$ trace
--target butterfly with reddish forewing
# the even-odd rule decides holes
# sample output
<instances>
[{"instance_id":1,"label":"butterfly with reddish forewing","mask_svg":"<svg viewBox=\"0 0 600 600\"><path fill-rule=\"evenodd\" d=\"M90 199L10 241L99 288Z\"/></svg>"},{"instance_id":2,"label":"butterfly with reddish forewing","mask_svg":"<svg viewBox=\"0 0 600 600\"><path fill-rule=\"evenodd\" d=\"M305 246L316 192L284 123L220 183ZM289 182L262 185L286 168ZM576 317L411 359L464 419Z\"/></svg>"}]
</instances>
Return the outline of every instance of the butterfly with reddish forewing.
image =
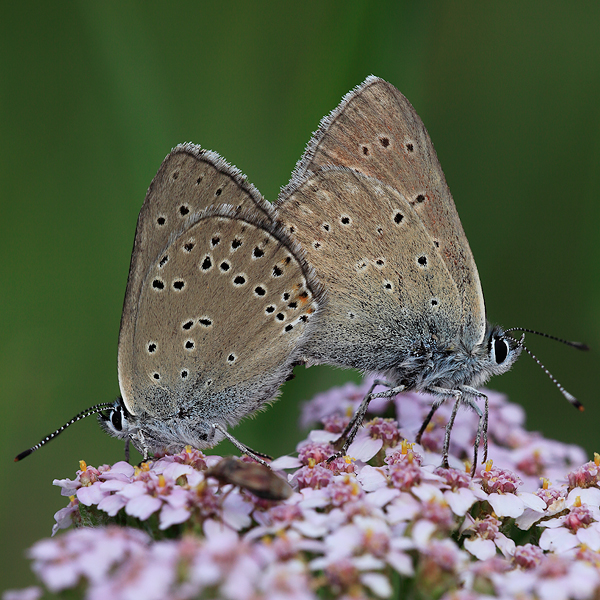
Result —
<instances>
[{"instance_id":1,"label":"butterfly with reddish forewing","mask_svg":"<svg viewBox=\"0 0 600 600\"><path fill-rule=\"evenodd\" d=\"M426 391L435 397L431 411L417 438L421 436L437 407L449 397L455 400L443 447L443 463L447 466L450 430L459 405L463 404L475 410L481 419L475 442L474 469L481 436L487 452L487 397L477 389L493 375L507 372L523 349L523 339L516 340L505 330L488 322L477 267L427 130L409 102L393 85L372 76L345 96L340 105L324 118L275 206L287 232L299 242L327 292L326 304L319 310L309 335L303 340L302 358L309 364L327 364L383 374L392 389L376 395L393 395L406 390ZM363 419L371 396L367 396L340 440L342 452L347 449ZM482 411L477 402L481 397L485 403ZM565 392L573 404L578 402Z\"/></svg>"}]
</instances>

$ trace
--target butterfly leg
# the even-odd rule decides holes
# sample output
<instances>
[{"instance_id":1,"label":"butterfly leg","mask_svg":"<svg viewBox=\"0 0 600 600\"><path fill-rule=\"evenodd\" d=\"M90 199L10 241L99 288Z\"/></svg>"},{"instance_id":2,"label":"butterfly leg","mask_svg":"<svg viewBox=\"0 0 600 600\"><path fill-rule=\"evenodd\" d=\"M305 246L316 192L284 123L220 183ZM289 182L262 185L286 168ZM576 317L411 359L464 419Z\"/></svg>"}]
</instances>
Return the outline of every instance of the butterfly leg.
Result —
<instances>
[{"instance_id":1,"label":"butterfly leg","mask_svg":"<svg viewBox=\"0 0 600 600\"><path fill-rule=\"evenodd\" d=\"M443 397L452 397L456 400L452 410L450 418L446 426L442 454L442 468L449 468L449 464L448 460L449 454L449 446L451 433L459 406L463 399L463 392L460 390L453 390L444 388L440 388L436 386L432 386L426 390L438 396L442 396L442 398L434 403L430 412L431 417L435 411L443 402L445 398Z\"/></svg>"},{"instance_id":2,"label":"butterfly leg","mask_svg":"<svg viewBox=\"0 0 600 600\"><path fill-rule=\"evenodd\" d=\"M474 445L474 455L471 476L474 476L477 464L478 452L482 436L484 441L484 462L487 461L487 437L488 415L488 400L486 396L474 388L467 386L461 386L461 390L450 390L433 386L427 390L436 394L441 394L454 397L456 401L446 428L445 436L442 454L442 466L448 469L448 462L450 435L452 429L459 405L464 404L475 411L479 418L479 422ZM485 402L484 410L483 412L472 397L483 397ZM434 404L435 408L439 407L441 401L437 406Z\"/></svg>"},{"instance_id":3,"label":"butterfly leg","mask_svg":"<svg viewBox=\"0 0 600 600\"><path fill-rule=\"evenodd\" d=\"M350 446L363 422L371 400L375 398L389 398L399 393L405 389L405 386L392 387L390 383L386 381L376 379L363 399L351 420L339 438L332 444L338 451L326 460L328 463L340 457L345 455L348 448ZM373 394L373 389L379 385L390 387L386 391Z\"/></svg>"},{"instance_id":4,"label":"butterfly leg","mask_svg":"<svg viewBox=\"0 0 600 600\"><path fill-rule=\"evenodd\" d=\"M271 457L265 454L259 453L254 451L244 444L239 441L234 437L223 427L217 423L211 424L215 429L219 431L241 452L249 456L259 463L269 468L270 468L269 464L263 459L271 459Z\"/></svg>"},{"instance_id":5,"label":"butterfly leg","mask_svg":"<svg viewBox=\"0 0 600 600\"><path fill-rule=\"evenodd\" d=\"M130 442L131 442L130 438L127 438L125 442L125 446L124 450L125 456L125 460L128 464L130 461Z\"/></svg>"},{"instance_id":6,"label":"butterfly leg","mask_svg":"<svg viewBox=\"0 0 600 600\"><path fill-rule=\"evenodd\" d=\"M487 462L488 450L488 438L487 434L489 417L489 404L488 397L474 388L467 386L461 386L462 390L474 398L466 398L465 403L475 411L479 417L479 422L474 447L474 455L472 472L472 476L474 476L477 464L478 451L480 446L481 439L483 436L484 452L483 463ZM484 408L483 413L476 403L474 399L480 397L484 399Z\"/></svg>"},{"instance_id":7,"label":"butterfly leg","mask_svg":"<svg viewBox=\"0 0 600 600\"><path fill-rule=\"evenodd\" d=\"M435 413L441 405L445 402L445 398L441 398L435 400L432 405L431 409L423 423L415 439L417 444L421 444L421 438L432 419Z\"/></svg>"},{"instance_id":8,"label":"butterfly leg","mask_svg":"<svg viewBox=\"0 0 600 600\"><path fill-rule=\"evenodd\" d=\"M339 446L342 441L348 439L351 435L353 440L359 427L361 426L369 405L372 398L381 396L377 395L373 395L373 389L379 385L390 388L394 388L392 384L384 380L376 379L370 387L367 393L350 421L338 439L334 442L334 446ZM389 392L384 392L382 393L386 394Z\"/></svg>"},{"instance_id":9,"label":"butterfly leg","mask_svg":"<svg viewBox=\"0 0 600 600\"><path fill-rule=\"evenodd\" d=\"M461 402L461 396L456 396L456 400L452 410L450 418L446 426L444 439L442 461L442 466L445 468L449 468L449 464L448 460L449 454L449 446L451 433L455 420L458 409Z\"/></svg>"}]
</instances>

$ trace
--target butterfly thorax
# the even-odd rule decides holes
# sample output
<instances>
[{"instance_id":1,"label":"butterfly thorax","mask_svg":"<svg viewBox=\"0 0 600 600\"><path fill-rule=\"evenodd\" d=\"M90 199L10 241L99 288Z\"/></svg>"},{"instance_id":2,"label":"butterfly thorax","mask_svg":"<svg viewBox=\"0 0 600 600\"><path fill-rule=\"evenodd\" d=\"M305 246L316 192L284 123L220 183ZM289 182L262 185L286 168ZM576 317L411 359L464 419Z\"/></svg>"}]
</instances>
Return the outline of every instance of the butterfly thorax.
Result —
<instances>
[{"instance_id":1,"label":"butterfly thorax","mask_svg":"<svg viewBox=\"0 0 600 600\"><path fill-rule=\"evenodd\" d=\"M390 382L406 389L439 394L439 389L448 390L461 390L466 386L474 388L483 385L494 375L498 375L508 371L520 354L522 347L519 342L506 335L500 327L488 324L486 334L482 342L470 348L458 336L454 339L442 341L432 338L416 343L410 352L393 368L384 373Z\"/></svg>"}]
</instances>

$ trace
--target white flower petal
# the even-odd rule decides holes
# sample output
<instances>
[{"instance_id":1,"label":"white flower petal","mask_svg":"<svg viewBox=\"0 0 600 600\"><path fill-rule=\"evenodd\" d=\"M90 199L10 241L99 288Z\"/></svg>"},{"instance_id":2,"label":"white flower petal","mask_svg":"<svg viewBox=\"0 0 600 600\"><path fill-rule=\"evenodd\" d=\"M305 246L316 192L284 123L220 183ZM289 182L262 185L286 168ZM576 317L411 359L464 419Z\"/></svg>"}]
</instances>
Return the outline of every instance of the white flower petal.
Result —
<instances>
[{"instance_id":1,"label":"white flower petal","mask_svg":"<svg viewBox=\"0 0 600 600\"><path fill-rule=\"evenodd\" d=\"M460 488L454 492L448 490L443 493L444 498L454 514L458 516L464 516L471 507L477 500L474 493L469 488Z\"/></svg>"},{"instance_id":2,"label":"white flower petal","mask_svg":"<svg viewBox=\"0 0 600 600\"><path fill-rule=\"evenodd\" d=\"M61 496L69 496L74 495L76 491L81 485L78 481L74 481L69 479L53 479L53 485L61 487Z\"/></svg>"},{"instance_id":3,"label":"white flower petal","mask_svg":"<svg viewBox=\"0 0 600 600\"><path fill-rule=\"evenodd\" d=\"M569 581L572 578L564 577L557 578L540 579L535 587L536 597L542 600L567 600L583 598L590 598L591 594L580 595L571 585L571 583L578 583ZM582 586L577 586L585 588L588 587L584 582Z\"/></svg>"},{"instance_id":4,"label":"white flower petal","mask_svg":"<svg viewBox=\"0 0 600 600\"><path fill-rule=\"evenodd\" d=\"M365 491L370 492L387 486L387 478L383 471L383 469L379 467L373 467L369 465L364 465L356 476Z\"/></svg>"},{"instance_id":5,"label":"white flower petal","mask_svg":"<svg viewBox=\"0 0 600 600\"><path fill-rule=\"evenodd\" d=\"M36 586L31 586L26 588L17 590L7 590L3 593L2 600L38 600L43 596L43 591L40 587Z\"/></svg>"},{"instance_id":6,"label":"white flower petal","mask_svg":"<svg viewBox=\"0 0 600 600\"><path fill-rule=\"evenodd\" d=\"M531 526L540 520L544 516L544 512L540 512L533 510L529 508L526 508L523 513L523 514L516 518L515 524L521 529L525 531L531 528Z\"/></svg>"},{"instance_id":7,"label":"white flower petal","mask_svg":"<svg viewBox=\"0 0 600 600\"><path fill-rule=\"evenodd\" d=\"M329 529L324 522L319 523L317 520L305 520L303 521L296 521L291 524L293 528L304 536L312 538L319 538L324 536L328 533Z\"/></svg>"},{"instance_id":8,"label":"white flower petal","mask_svg":"<svg viewBox=\"0 0 600 600\"><path fill-rule=\"evenodd\" d=\"M347 455L359 461L366 462L375 456L383 446L383 440L379 439L374 439L367 436L362 436L356 438L347 450Z\"/></svg>"},{"instance_id":9,"label":"white flower petal","mask_svg":"<svg viewBox=\"0 0 600 600\"><path fill-rule=\"evenodd\" d=\"M545 511L546 507L546 502L535 494L528 492L518 492L516 496L522 500L526 508L541 512Z\"/></svg>"},{"instance_id":10,"label":"white flower petal","mask_svg":"<svg viewBox=\"0 0 600 600\"><path fill-rule=\"evenodd\" d=\"M172 525L185 522L190 516L190 511L186 508L182 507L178 508L173 508L166 503L162 508L159 518L159 529L162 530L166 529Z\"/></svg>"},{"instance_id":11,"label":"white flower petal","mask_svg":"<svg viewBox=\"0 0 600 600\"><path fill-rule=\"evenodd\" d=\"M388 578L379 573L365 573L360 576L360 581L377 596L381 598L387 598L391 596L392 592L392 587Z\"/></svg>"},{"instance_id":12,"label":"white flower petal","mask_svg":"<svg viewBox=\"0 0 600 600\"><path fill-rule=\"evenodd\" d=\"M580 542L585 544L589 547L594 551L598 552L600 549L600 523L596 522L587 527L584 527L579 529L576 533L576 537Z\"/></svg>"},{"instance_id":13,"label":"white flower petal","mask_svg":"<svg viewBox=\"0 0 600 600\"><path fill-rule=\"evenodd\" d=\"M127 501L126 499L122 497L115 494L113 494L103 499L98 505L98 509L104 511L110 516L114 516L126 505Z\"/></svg>"},{"instance_id":14,"label":"white flower petal","mask_svg":"<svg viewBox=\"0 0 600 600\"><path fill-rule=\"evenodd\" d=\"M103 476L107 476L109 473L112 474L118 473L126 475L128 477L132 477L135 472L135 467L129 463L125 461L118 461L111 467L110 471L103 474Z\"/></svg>"},{"instance_id":15,"label":"white flower petal","mask_svg":"<svg viewBox=\"0 0 600 600\"><path fill-rule=\"evenodd\" d=\"M412 560L409 555L402 552L390 551L386 557L386 561L396 572L409 577L414 575L414 570Z\"/></svg>"},{"instance_id":16,"label":"white flower petal","mask_svg":"<svg viewBox=\"0 0 600 600\"><path fill-rule=\"evenodd\" d=\"M382 508L388 504L393 500L401 494L400 490L393 488L384 487L386 488L380 488L372 492L368 492L365 498L367 503L370 505L378 508Z\"/></svg>"},{"instance_id":17,"label":"white flower petal","mask_svg":"<svg viewBox=\"0 0 600 600\"><path fill-rule=\"evenodd\" d=\"M179 463L167 463L162 471L162 473L164 476L173 480L177 480L181 476L190 474L196 470L190 465L183 464ZM157 472L161 472L157 470Z\"/></svg>"},{"instance_id":18,"label":"white flower petal","mask_svg":"<svg viewBox=\"0 0 600 600\"><path fill-rule=\"evenodd\" d=\"M516 545L514 541L503 534L498 532L495 537L494 542L498 548L506 558L513 556L515 551Z\"/></svg>"},{"instance_id":19,"label":"white flower petal","mask_svg":"<svg viewBox=\"0 0 600 600\"><path fill-rule=\"evenodd\" d=\"M476 483L472 482L470 488L473 493L478 500L486 500L488 496L488 494L484 491L479 483Z\"/></svg>"},{"instance_id":20,"label":"white flower petal","mask_svg":"<svg viewBox=\"0 0 600 600\"><path fill-rule=\"evenodd\" d=\"M335 433L324 430L311 430L309 434L308 439L312 442L320 444L325 443L325 444L336 441L340 437L340 433Z\"/></svg>"},{"instance_id":21,"label":"white flower petal","mask_svg":"<svg viewBox=\"0 0 600 600\"><path fill-rule=\"evenodd\" d=\"M582 504L588 505L592 507L600 507L600 488L589 488L575 488L569 492L566 503L568 507L572 507L576 501L577 497L579 497Z\"/></svg>"},{"instance_id":22,"label":"white flower petal","mask_svg":"<svg viewBox=\"0 0 600 600\"><path fill-rule=\"evenodd\" d=\"M270 463L270 467L274 470L282 470L286 469L297 468L301 466L302 464L299 458L287 455L278 458L274 460Z\"/></svg>"},{"instance_id":23,"label":"white flower petal","mask_svg":"<svg viewBox=\"0 0 600 600\"><path fill-rule=\"evenodd\" d=\"M223 522L230 526L234 530L239 531L249 526L251 522L250 514L253 508L252 504L244 500L238 490L234 490L233 492L228 494L223 502L223 512L222 516Z\"/></svg>"},{"instance_id":24,"label":"white flower petal","mask_svg":"<svg viewBox=\"0 0 600 600\"><path fill-rule=\"evenodd\" d=\"M146 494L146 484L142 481L136 481L128 484L124 487L117 493L121 496L127 499L132 499ZM101 485L108 485L108 481L107 483Z\"/></svg>"},{"instance_id":25,"label":"white flower petal","mask_svg":"<svg viewBox=\"0 0 600 600\"><path fill-rule=\"evenodd\" d=\"M102 491L107 492L115 492L120 491L127 486L132 484L118 479L111 479L100 484Z\"/></svg>"},{"instance_id":26,"label":"white flower petal","mask_svg":"<svg viewBox=\"0 0 600 600\"><path fill-rule=\"evenodd\" d=\"M516 598L532 598L534 589L538 579L535 573L531 571L525 571L520 569L516 569L505 573L491 573L490 576L498 593L503 595L499 597L505 600Z\"/></svg>"},{"instance_id":27,"label":"white flower petal","mask_svg":"<svg viewBox=\"0 0 600 600\"><path fill-rule=\"evenodd\" d=\"M370 554L365 554L355 557L351 561L354 566L360 571L365 571L380 570L384 568L385 564L379 559Z\"/></svg>"},{"instance_id":28,"label":"white flower petal","mask_svg":"<svg viewBox=\"0 0 600 600\"><path fill-rule=\"evenodd\" d=\"M410 521L421 511L421 503L408 493L402 493L399 497L392 501L385 509L388 516L388 522L391 524Z\"/></svg>"},{"instance_id":29,"label":"white flower petal","mask_svg":"<svg viewBox=\"0 0 600 600\"><path fill-rule=\"evenodd\" d=\"M557 518L549 519L539 523L539 526L542 527L550 529L554 529L563 527L563 518L559 517Z\"/></svg>"},{"instance_id":30,"label":"white flower petal","mask_svg":"<svg viewBox=\"0 0 600 600\"><path fill-rule=\"evenodd\" d=\"M423 502L428 502L432 500L436 500L439 501L443 499L443 494L441 490L437 486L430 484L420 484L422 485L413 486L410 491L418 498Z\"/></svg>"},{"instance_id":31,"label":"white flower petal","mask_svg":"<svg viewBox=\"0 0 600 600\"><path fill-rule=\"evenodd\" d=\"M352 525L346 525L332 532L324 539L327 547L327 556L334 561L349 557L354 555L356 550L361 548L363 540L363 533L359 527Z\"/></svg>"},{"instance_id":32,"label":"white flower petal","mask_svg":"<svg viewBox=\"0 0 600 600\"><path fill-rule=\"evenodd\" d=\"M297 502L303 509L320 508L328 506L330 502L329 494L323 489L315 489L307 487L300 490L299 496L301 500Z\"/></svg>"},{"instance_id":33,"label":"white flower petal","mask_svg":"<svg viewBox=\"0 0 600 600\"><path fill-rule=\"evenodd\" d=\"M186 475L187 484L190 488L194 488L198 486L206 480L205 471L200 471L195 470Z\"/></svg>"},{"instance_id":34,"label":"white flower petal","mask_svg":"<svg viewBox=\"0 0 600 600\"><path fill-rule=\"evenodd\" d=\"M498 517L511 517L515 518L519 516L523 513L525 507L523 501L517 496L513 494L503 494L493 493L488 495L487 500L490 504Z\"/></svg>"},{"instance_id":35,"label":"white flower petal","mask_svg":"<svg viewBox=\"0 0 600 600\"><path fill-rule=\"evenodd\" d=\"M313 571L320 571L325 569L329 565L329 561L325 556L314 559L308 563L308 568Z\"/></svg>"},{"instance_id":36,"label":"white flower petal","mask_svg":"<svg viewBox=\"0 0 600 600\"><path fill-rule=\"evenodd\" d=\"M432 535L437 531L437 525L429 520L420 519L414 526L412 532L412 537L415 543L418 548L423 548L427 545Z\"/></svg>"},{"instance_id":37,"label":"white flower petal","mask_svg":"<svg viewBox=\"0 0 600 600\"><path fill-rule=\"evenodd\" d=\"M90 486L83 486L77 490L76 495L80 503L85 505L90 506L94 504L98 504L107 494L102 490L100 482L96 482Z\"/></svg>"},{"instance_id":38,"label":"white flower petal","mask_svg":"<svg viewBox=\"0 0 600 600\"><path fill-rule=\"evenodd\" d=\"M399 531L394 529L394 537L392 537L390 541L390 545L391 551L398 551L411 550L415 549L415 545L414 541L410 538L403 535L405 530Z\"/></svg>"},{"instance_id":39,"label":"white flower petal","mask_svg":"<svg viewBox=\"0 0 600 600\"><path fill-rule=\"evenodd\" d=\"M54 518L56 522L53 526L52 531L52 537L61 529L65 529L71 526L72 522L72 514L77 510L78 510L76 506L70 506L70 505L62 509L61 509L55 513Z\"/></svg>"},{"instance_id":40,"label":"white flower petal","mask_svg":"<svg viewBox=\"0 0 600 600\"><path fill-rule=\"evenodd\" d=\"M545 529L540 537L539 546L544 550L549 550L561 553L572 549L579 545L579 541L576 536L565 528L559 528L555 529Z\"/></svg>"},{"instance_id":41,"label":"white flower petal","mask_svg":"<svg viewBox=\"0 0 600 600\"><path fill-rule=\"evenodd\" d=\"M125 511L128 515L136 517L142 520L148 519L150 515L159 510L162 505L162 501L159 499L146 494L134 497L128 501L125 507Z\"/></svg>"},{"instance_id":42,"label":"white flower petal","mask_svg":"<svg viewBox=\"0 0 600 600\"><path fill-rule=\"evenodd\" d=\"M480 560L486 560L491 558L496 555L496 546L492 540L479 538L475 537L476 538L467 538L464 542L464 546L467 551Z\"/></svg>"},{"instance_id":43,"label":"white flower petal","mask_svg":"<svg viewBox=\"0 0 600 600\"><path fill-rule=\"evenodd\" d=\"M239 534L224 524L215 520L209 519L203 523L204 532L208 542L208 548L210 552L214 552L218 555L225 548L234 548L239 540Z\"/></svg>"}]
</instances>

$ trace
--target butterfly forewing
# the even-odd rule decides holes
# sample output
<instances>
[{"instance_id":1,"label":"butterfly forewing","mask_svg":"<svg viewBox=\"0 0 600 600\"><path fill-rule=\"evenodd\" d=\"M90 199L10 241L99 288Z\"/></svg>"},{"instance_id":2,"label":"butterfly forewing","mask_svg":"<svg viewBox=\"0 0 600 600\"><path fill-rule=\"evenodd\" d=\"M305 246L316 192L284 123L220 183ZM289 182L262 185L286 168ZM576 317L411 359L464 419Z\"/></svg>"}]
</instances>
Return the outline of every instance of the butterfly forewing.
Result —
<instances>
[{"instance_id":1,"label":"butterfly forewing","mask_svg":"<svg viewBox=\"0 0 600 600\"><path fill-rule=\"evenodd\" d=\"M345 166L381 180L401 193L409 202L433 240L439 244L438 250L458 288L461 306L464 342L471 346L481 341L485 332L485 310L479 277L471 251L431 141L422 122L407 99L392 85L375 77L369 77L362 85L350 92L330 115L325 117L298 164L289 185L283 191L278 203L281 208L311 171L315 172L327 165Z\"/></svg>"},{"instance_id":2,"label":"butterfly forewing","mask_svg":"<svg viewBox=\"0 0 600 600\"><path fill-rule=\"evenodd\" d=\"M164 160L147 193L138 221L123 311L119 341L119 381L125 405L134 414L144 411L157 416L170 415L184 407L192 407L190 411L207 416L212 405L222 412L238 407L246 415L270 398L289 372L296 339L301 336L315 307L316 284L294 243L274 223L274 210L240 172L215 153L191 144L184 144L175 148ZM283 293L289 294L288 305L300 294L296 310L284 306ZM278 277L269 276L278 262L285 262ZM281 335L285 343L268 343L274 335ZM271 304L278 309L272 313L264 311ZM210 398L220 394L221 404Z\"/></svg>"},{"instance_id":3,"label":"butterfly forewing","mask_svg":"<svg viewBox=\"0 0 600 600\"><path fill-rule=\"evenodd\" d=\"M214 152L205 150L196 145L188 143L177 146L164 160L149 188L138 218L121 324L121 336L135 319L136 303L134 299L139 298L140 288L149 266L166 247L170 238L196 214L210 206L229 205L236 209L250 212L262 220L273 221L273 210L270 204L264 200L256 188L248 182L243 174Z\"/></svg>"}]
</instances>

